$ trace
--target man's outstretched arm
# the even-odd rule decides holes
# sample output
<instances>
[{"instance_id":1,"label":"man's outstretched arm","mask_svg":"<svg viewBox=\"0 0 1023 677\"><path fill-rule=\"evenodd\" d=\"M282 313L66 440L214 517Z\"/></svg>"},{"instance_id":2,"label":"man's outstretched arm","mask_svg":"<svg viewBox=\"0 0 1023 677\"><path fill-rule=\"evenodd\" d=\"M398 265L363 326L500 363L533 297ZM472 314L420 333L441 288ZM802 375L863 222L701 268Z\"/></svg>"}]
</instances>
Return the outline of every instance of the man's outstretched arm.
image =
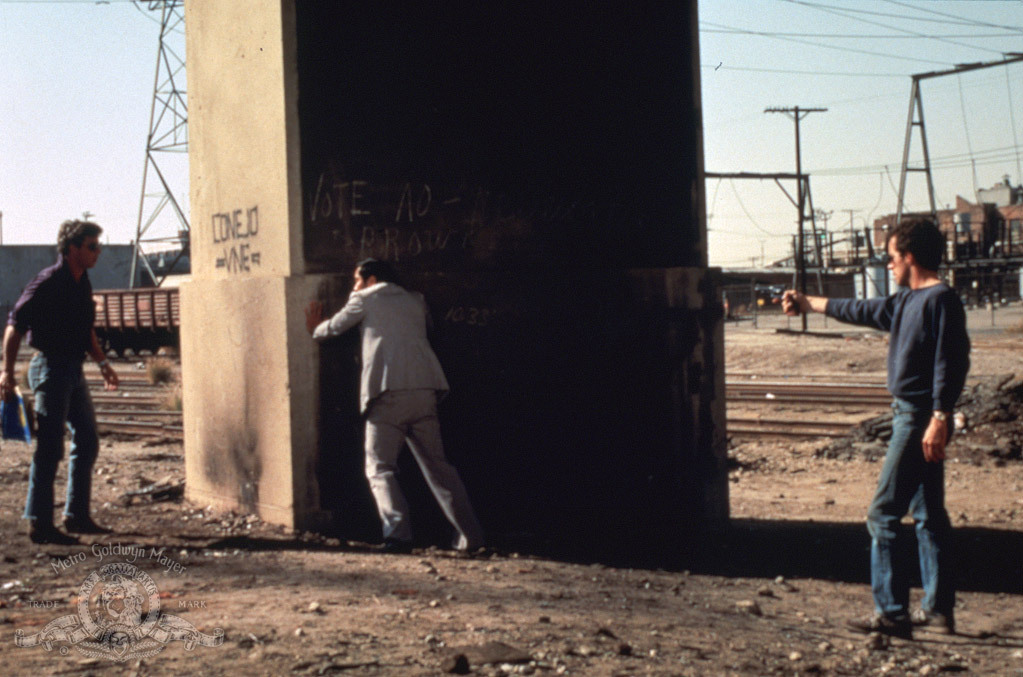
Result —
<instances>
[{"instance_id":1,"label":"man's outstretched arm","mask_svg":"<svg viewBox=\"0 0 1023 677\"><path fill-rule=\"evenodd\" d=\"M781 299L782 309L785 314L791 316L796 316L800 314L812 312L823 313L827 310L828 297L818 296L810 296L794 290L786 290L783 294Z\"/></svg>"}]
</instances>

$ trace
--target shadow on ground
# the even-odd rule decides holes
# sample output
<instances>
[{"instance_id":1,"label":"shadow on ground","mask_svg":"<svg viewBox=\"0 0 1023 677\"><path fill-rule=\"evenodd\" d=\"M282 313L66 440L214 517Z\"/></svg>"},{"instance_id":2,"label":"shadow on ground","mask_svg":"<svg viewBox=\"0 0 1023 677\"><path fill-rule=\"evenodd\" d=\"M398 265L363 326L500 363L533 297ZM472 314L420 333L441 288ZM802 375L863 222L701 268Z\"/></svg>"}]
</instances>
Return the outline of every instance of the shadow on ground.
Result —
<instances>
[{"instance_id":1,"label":"shadow on ground","mask_svg":"<svg viewBox=\"0 0 1023 677\"><path fill-rule=\"evenodd\" d=\"M863 524L746 519L732 521L725 530L691 533L681 538L650 537L626 542L606 536L600 541L569 539L541 542L526 534L494 535L491 553L506 554L511 552L567 562L604 564L610 566L661 569L740 578L805 578L869 584L869 537ZM1017 554L1023 551L1023 532L964 526L954 530L957 590L977 592L1023 594L1023 566ZM373 552L374 546L350 542L335 547L304 539L249 538L242 535L208 543L207 548L259 551L283 550ZM911 526L903 525L906 531L904 556L916 566L916 543ZM913 584L919 585L918 575Z\"/></svg>"},{"instance_id":2,"label":"shadow on ground","mask_svg":"<svg viewBox=\"0 0 1023 677\"><path fill-rule=\"evenodd\" d=\"M690 566L693 571L724 576L772 578L781 575L790 578L802 577L856 583L869 583L869 559L870 539L864 524L796 521L733 520L729 529L717 542L705 541L703 550L690 552ZM1023 552L1023 532L974 527L954 529L954 555L957 588L964 591L1023 594L1023 564L1015 553ZM906 530L905 551L900 554L916 564L916 542L910 526L902 525Z\"/></svg>"}]
</instances>

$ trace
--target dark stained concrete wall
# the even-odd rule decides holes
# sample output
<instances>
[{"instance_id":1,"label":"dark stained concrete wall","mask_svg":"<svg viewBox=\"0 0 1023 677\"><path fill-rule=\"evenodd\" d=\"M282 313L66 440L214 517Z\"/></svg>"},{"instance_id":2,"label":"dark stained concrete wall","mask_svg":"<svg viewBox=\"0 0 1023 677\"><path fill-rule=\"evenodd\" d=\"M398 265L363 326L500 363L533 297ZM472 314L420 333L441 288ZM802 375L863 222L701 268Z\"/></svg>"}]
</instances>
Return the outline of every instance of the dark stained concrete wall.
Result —
<instances>
[{"instance_id":1,"label":"dark stained concrete wall","mask_svg":"<svg viewBox=\"0 0 1023 677\"><path fill-rule=\"evenodd\" d=\"M428 269L461 268L706 266L705 241L697 214L697 170L701 148L694 2L471 3L467 2L297 3L299 90L308 272L326 272L368 253Z\"/></svg>"},{"instance_id":2,"label":"dark stained concrete wall","mask_svg":"<svg viewBox=\"0 0 1023 677\"><path fill-rule=\"evenodd\" d=\"M716 277L706 266L695 2L568 2L554 3L383 2L371 3L298 2L296 6L304 245L307 272L338 274L320 293L332 311L345 301L354 264L367 255L395 262L410 287L424 292L437 322L433 340L453 388L440 410L449 455L461 470L486 528L498 539L571 543L590 551L631 543L665 543L692 527L727 517L720 305ZM355 341L347 336L321 350L320 496L346 534L371 537L378 527L361 472L361 422L356 409ZM406 468L420 535L444 529L411 467Z\"/></svg>"}]
</instances>

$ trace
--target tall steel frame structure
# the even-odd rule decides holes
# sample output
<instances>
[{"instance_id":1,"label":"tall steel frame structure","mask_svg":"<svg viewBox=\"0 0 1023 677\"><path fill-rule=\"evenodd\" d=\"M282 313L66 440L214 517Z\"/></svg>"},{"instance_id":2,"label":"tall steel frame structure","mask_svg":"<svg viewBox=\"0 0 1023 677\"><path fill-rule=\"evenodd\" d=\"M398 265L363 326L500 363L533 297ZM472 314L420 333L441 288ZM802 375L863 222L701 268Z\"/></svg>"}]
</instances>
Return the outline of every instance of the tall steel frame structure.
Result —
<instances>
[{"instance_id":1,"label":"tall steel frame structure","mask_svg":"<svg viewBox=\"0 0 1023 677\"><path fill-rule=\"evenodd\" d=\"M907 176L911 171L925 174L928 192L930 214L933 218L937 218L937 207L933 182L931 165L924 120L921 84L923 80L1014 63L1023 61L1023 53L1008 53L1006 57L998 61L958 65L950 69L917 74L912 75L912 82L902 161L895 224L899 223L905 211L905 196ZM918 130L922 146L923 162L922 166L910 166L909 161L910 151L914 127Z\"/></svg>"},{"instance_id":2,"label":"tall steel frame structure","mask_svg":"<svg viewBox=\"0 0 1023 677\"><path fill-rule=\"evenodd\" d=\"M142 11L159 12L160 34L149 127L133 256L128 287L135 287L139 264L159 286L167 276L157 278L146 257L146 248L155 245L178 245L178 250L173 262L167 269L168 273L189 249L189 220L161 165L160 158L170 159L168 154L187 154L188 147L186 94L184 87L185 61L183 57L184 13L184 0L135 0L135 5ZM176 234L159 236L151 231L168 221L176 224ZM171 213L170 219L164 214L169 206Z\"/></svg>"}]
</instances>

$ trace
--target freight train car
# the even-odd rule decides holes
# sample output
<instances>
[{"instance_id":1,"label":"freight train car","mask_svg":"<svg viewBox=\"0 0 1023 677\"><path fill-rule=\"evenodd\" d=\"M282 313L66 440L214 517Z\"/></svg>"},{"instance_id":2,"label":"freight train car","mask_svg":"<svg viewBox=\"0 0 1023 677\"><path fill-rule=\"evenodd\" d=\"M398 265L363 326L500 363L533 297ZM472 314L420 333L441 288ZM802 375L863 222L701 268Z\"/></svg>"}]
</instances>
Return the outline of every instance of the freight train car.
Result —
<instances>
[{"instance_id":1,"label":"freight train car","mask_svg":"<svg viewBox=\"0 0 1023 677\"><path fill-rule=\"evenodd\" d=\"M180 317L178 288L144 288L125 290L94 290L93 296L96 307L95 331L105 352L113 351L122 357L128 349L137 354L144 351L155 352L163 347L177 348L179 340Z\"/></svg>"}]
</instances>

